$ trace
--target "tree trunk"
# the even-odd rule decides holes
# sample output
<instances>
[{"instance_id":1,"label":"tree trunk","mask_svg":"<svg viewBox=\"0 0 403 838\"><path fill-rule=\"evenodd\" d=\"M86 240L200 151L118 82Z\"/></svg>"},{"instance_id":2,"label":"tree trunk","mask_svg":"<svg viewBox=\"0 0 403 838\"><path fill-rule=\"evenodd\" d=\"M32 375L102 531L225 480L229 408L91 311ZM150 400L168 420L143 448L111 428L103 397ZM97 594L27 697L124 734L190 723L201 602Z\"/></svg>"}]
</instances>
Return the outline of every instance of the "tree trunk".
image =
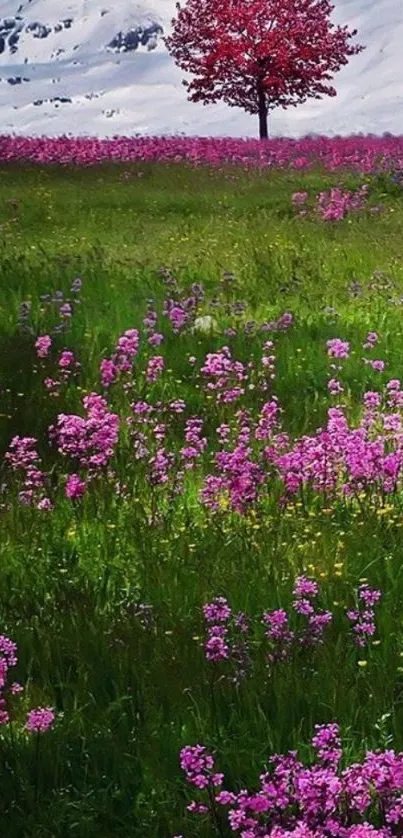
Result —
<instances>
[{"instance_id":1,"label":"tree trunk","mask_svg":"<svg viewBox=\"0 0 403 838\"><path fill-rule=\"evenodd\" d=\"M268 111L263 88L259 84L258 89L258 101L259 123L259 135L261 140L268 138L268 126L267 121Z\"/></svg>"}]
</instances>

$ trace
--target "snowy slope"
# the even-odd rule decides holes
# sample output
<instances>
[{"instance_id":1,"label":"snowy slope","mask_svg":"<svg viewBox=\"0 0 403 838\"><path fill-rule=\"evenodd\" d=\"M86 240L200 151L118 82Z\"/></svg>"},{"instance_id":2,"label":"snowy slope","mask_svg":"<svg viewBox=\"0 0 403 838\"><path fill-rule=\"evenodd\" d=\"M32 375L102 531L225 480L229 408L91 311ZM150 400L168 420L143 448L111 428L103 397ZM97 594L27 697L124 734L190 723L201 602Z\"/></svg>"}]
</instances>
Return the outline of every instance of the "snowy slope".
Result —
<instances>
[{"instance_id":1,"label":"snowy slope","mask_svg":"<svg viewBox=\"0 0 403 838\"><path fill-rule=\"evenodd\" d=\"M257 118L222 103L207 107L187 101L185 89L181 83L184 74L175 65L160 38L170 32L170 19L176 14L175 0L12 0L0 0L0 133L54 136L67 133L103 136L144 134L157 135L184 133L188 135L257 137L258 131ZM271 116L270 132L274 135L300 136L312 132L330 135L362 132L403 134L403 62L401 56L403 40L403 0L334 0L333 21L360 30L356 40L368 46L364 52L351 58L350 64L333 79L339 96L310 101L297 108L275 111Z\"/></svg>"}]
</instances>

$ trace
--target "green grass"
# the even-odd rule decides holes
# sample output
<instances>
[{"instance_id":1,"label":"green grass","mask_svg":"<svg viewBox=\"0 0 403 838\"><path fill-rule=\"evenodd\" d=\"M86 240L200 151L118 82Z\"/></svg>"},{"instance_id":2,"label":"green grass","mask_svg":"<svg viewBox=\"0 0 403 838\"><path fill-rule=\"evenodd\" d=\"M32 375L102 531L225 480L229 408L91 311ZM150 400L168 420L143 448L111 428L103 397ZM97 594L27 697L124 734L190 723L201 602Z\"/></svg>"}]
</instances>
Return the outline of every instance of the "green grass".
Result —
<instances>
[{"instance_id":1,"label":"green grass","mask_svg":"<svg viewBox=\"0 0 403 838\"><path fill-rule=\"evenodd\" d=\"M43 284L56 288L75 271L85 272L88 316L101 329L106 318L109 331L122 328L135 306L156 290L152 270L161 263L168 264L186 282L201 279L212 288L221 269L234 270L253 308L295 299L309 308L319 302L330 305L343 300L347 283L354 278L368 277L375 268L392 272L399 281L402 277L400 259L401 189L377 183L371 191L371 203L376 203L386 187L388 191L388 212L376 220L356 217L339 226L302 222L294 218L289 198L294 191L306 188L312 195L339 182L352 186L363 180L357 176L326 173L250 172L228 168L225 173L238 179L229 181L221 171L154 165L81 170L45 169L12 166L0 170L2 252L1 287L6 289L2 303L5 329L9 321L9 300L32 293L32 271L40 273ZM113 294L111 288L119 288L119 295ZM122 180L126 170L131 177Z\"/></svg>"},{"instance_id":2,"label":"green grass","mask_svg":"<svg viewBox=\"0 0 403 838\"><path fill-rule=\"evenodd\" d=\"M75 506L59 495L55 511L47 516L0 497L0 629L19 644L18 678L26 685L27 705L50 704L63 714L54 731L41 738L38 760L34 741L0 728L3 765L0 776L0 834L12 838L129 838L165 838L182 832L188 838L211 838L211 827L183 814L188 796L177 764L181 746L201 742L217 749L217 762L230 784L253 787L269 755L308 742L315 722L339 721L351 755L382 744L376 723L389 712L388 731L396 748L403 748L402 499L397 497L383 509L333 503L330 513L312 499L283 511L271 494L258 512L243 519L228 514L213 520L199 507L196 482L189 479L188 492L167 502L162 493L152 490L123 445L115 471L130 487L128 500L118 498L106 480ZM140 165L78 170L10 166L0 168L0 443L3 453L15 433L37 436L47 468L57 462L46 442L46 430L58 411L78 411L82 392L99 388L99 358L112 352L117 338L126 328L140 326L148 297L161 304L165 292L156 271L161 264L170 267L183 287L202 281L209 296L214 296L223 270L234 271L237 283L236 297L248 303L245 319L269 320L288 310L296 316L295 327L275 338L277 355L275 391L284 410L284 428L291 434L311 433L324 422L328 406L326 340L338 336L351 342L353 353L342 376L353 416L365 391L401 374L401 306L394 303L403 293L403 270L401 260L402 192L380 179L371 182L370 203L383 202L386 211L377 218L363 213L335 225L295 218L290 203L292 192L306 190L313 195L335 184L357 186L364 178L349 174L193 170L184 166ZM293 576L306 570L322 583L321 606L336 611L326 644L311 658L293 660L268 678L263 659L239 690L215 677L201 650L203 603L217 595L227 596L233 608L257 616L267 609L290 606ZM70 386L59 403L46 396L36 371L33 338L21 335L16 326L20 301L32 299L35 330L43 334L47 327L38 296L68 287L77 274L84 280L83 298L69 334L57 339L58 348L73 348L82 363L78 387ZM185 398L194 413L205 412L212 429L231 412L217 411L195 390L186 356L201 358L223 344L223 337L169 335L163 347L168 373L163 384L140 391L154 399ZM359 655L347 642L344 609L362 577L384 592L377 619L380 644ZM362 364L361 344L369 328L381 332L380 355L388 365L382 377ZM234 356L245 361L260 356L262 337L248 338L241 333L232 343ZM153 626L143 628L132 604L139 601L153 606ZM128 406L121 391L111 397L113 407L126 416ZM179 422L169 429L173 445L179 444ZM353 299L348 287L359 281L363 294ZM245 399L253 411L259 398L251 391ZM374 271L383 271L391 286L374 279ZM263 631L256 618L255 642L258 647Z\"/></svg>"}]
</instances>

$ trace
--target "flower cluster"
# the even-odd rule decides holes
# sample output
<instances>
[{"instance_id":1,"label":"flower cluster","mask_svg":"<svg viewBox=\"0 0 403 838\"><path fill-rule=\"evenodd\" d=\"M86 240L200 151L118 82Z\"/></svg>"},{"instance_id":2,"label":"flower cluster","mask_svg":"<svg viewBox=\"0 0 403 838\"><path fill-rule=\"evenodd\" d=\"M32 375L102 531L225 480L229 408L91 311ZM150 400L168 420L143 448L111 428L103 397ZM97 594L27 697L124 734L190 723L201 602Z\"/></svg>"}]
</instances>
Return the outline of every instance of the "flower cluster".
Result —
<instances>
[{"instance_id":1,"label":"flower cluster","mask_svg":"<svg viewBox=\"0 0 403 838\"><path fill-rule=\"evenodd\" d=\"M185 490L187 472L193 471L200 487L199 498L204 508L214 515L232 513L244 515L256 504L264 503L273 485L282 489L280 504L291 502L297 493L318 492L325 504L334 499L354 498L367 491L374 499L378 493L397 493L402 485L403 448L401 441L403 394L398 379L387 382L383 393L369 390L364 396L358 421L350 427L342 399L328 410L327 423L314 434L292 439L282 430L280 418L283 411L276 396L272 392L264 404L259 403L259 395L273 389L278 347L272 340L262 340L259 353L241 362L227 344L205 355L201 363L195 356L187 355L189 368L184 375L186 381L174 379L164 354L138 359L138 376L130 375L139 350L140 332L130 328L119 338L114 354L101 362L101 376L105 390L122 378L122 416L110 412L105 398L93 393L85 398L95 403L86 417L60 412L50 429L50 435L61 455L75 460L73 474L64 474L60 484L65 486L66 496L77 500L85 494L89 480L101 468L109 466L106 478L114 477L111 459L118 450L118 429L123 417L130 429L129 442L135 461L142 463L141 474L148 479L148 486L163 486L168 501ZM193 328L198 307L208 303L201 285L194 283L188 293L181 289L169 269L160 268L169 293L164 312L175 331L173 310L180 308L187 316L179 330ZM350 343L339 336L327 340L326 351L331 360L327 386L330 396L338 398L344 393L342 371L351 354ZM54 396L80 367L73 354L65 348L58 357L58 376L44 380ZM287 311L276 320L260 325L259 335L268 331L283 332L293 324L293 314ZM42 367L48 363L53 343L50 334L42 334L35 343ZM143 323L146 337L154 336L158 315L153 301L149 301ZM27 474L28 484L22 488L21 502L31 501L32 480L39 491L40 472L37 466ZM175 422L171 419L186 414L195 394L202 403L200 413ZM227 303L235 317L244 318L244 302ZM370 331L363 342L364 347L371 349L378 343L378 333ZM189 397L185 403L173 386L186 384ZM383 371L385 361L363 359L376 371ZM171 393L169 403L155 400L165 391ZM137 398L128 406L124 397L134 392ZM50 503L43 493L38 499L45 509ZM231 287L222 283L226 295L232 294ZM209 304L222 305L219 298ZM164 386L158 382L164 372ZM123 446L128 437L122 434ZM126 418L129 407L133 414Z\"/></svg>"},{"instance_id":2,"label":"flower cluster","mask_svg":"<svg viewBox=\"0 0 403 838\"><path fill-rule=\"evenodd\" d=\"M288 612L283 608L265 611L259 620L265 627L265 649L268 641L269 650L265 657L270 668L278 663L287 661L299 650L315 649L324 644L324 632L333 620L333 614L327 610L321 610L315 605L320 592L317 582L303 575L296 578L293 589L292 611ZM234 614L226 598L218 597L203 606L203 613L205 622L206 638L203 646L206 660L214 663L226 661L235 669L235 676L231 679L237 683L245 676L252 664L248 642L248 636L251 630L251 620L244 613ZM365 584L360 587L358 594L358 606L355 611L346 609L346 616L353 625L351 632L346 632L346 642L352 637L355 645L362 647L375 632L374 607L381 597L381 592ZM258 648L255 639L254 646Z\"/></svg>"},{"instance_id":3,"label":"flower cluster","mask_svg":"<svg viewBox=\"0 0 403 838\"><path fill-rule=\"evenodd\" d=\"M374 371L381 372L385 369L385 363L384 361L380 359L376 360L370 359L365 359L364 357L363 362L371 366Z\"/></svg>"},{"instance_id":4,"label":"flower cluster","mask_svg":"<svg viewBox=\"0 0 403 838\"><path fill-rule=\"evenodd\" d=\"M44 384L50 395L56 397L60 396L60 388L68 383L73 376L77 373L80 367L80 364L75 357L73 352L69 350L63 350L60 354L57 364L58 368L58 374L57 378L47 377L44 380Z\"/></svg>"},{"instance_id":5,"label":"flower cluster","mask_svg":"<svg viewBox=\"0 0 403 838\"><path fill-rule=\"evenodd\" d=\"M363 349L369 350L373 349L376 344L377 344L379 340L379 335L375 332L368 332L366 339L363 345Z\"/></svg>"},{"instance_id":6,"label":"flower cluster","mask_svg":"<svg viewBox=\"0 0 403 838\"><path fill-rule=\"evenodd\" d=\"M306 624L296 637L301 646L315 646L323 643L323 633L325 628L332 620L332 614L328 611L315 611L315 607L312 601L319 594L319 588L316 582L304 576L296 578L293 592L294 598L293 607L296 613L306 618Z\"/></svg>"},{"instance_id":7,"label":"flower cluster","mask_svg":"<svg viewBox=\"0 0 403 838\"><path fill-rule=\"evenodd\" d=\"M369 185L364 183L357 192L344 191L338 187L331 188L329 191L322 191L316 197L316 213L323 221L340 221L352 211L358 211L364 208L368 197ZM295 192L292 196L292 203L294 207L300 207L298 215L306 217L309 213L305 205L308 198L308 192Z\"/></svg>"},{"instance_id":8,"label":"flower cluster","mask_svg":"<svg viewBox=\"0 0 403 838\"><path fill-rule=\"evenodd\" d=\"M9 697L19 695L23 690L22 685L17 682L8 683L9 670L16 666L18 661L17 654L17 644L2 634L0 637L0 726L11 723L9 704ZM50 707L44 708L38 708L28 711L26 720L25 729L29 732L43 733L50 729L55 719L54 709Z\"/></svg>"},{"instance_id":9,"label":"flower cluster","mask_svg":"<svg viewBox=\"0 0 403 838\"><path fill-rule=\"evenodd\" d=\"M275 365L276 357L274 353L274 345L272 341L266 341L263 346L263 353L261 358L262 372L260 387L261 391L266 392L269 388L269 383L275 379Z\"/></svg>"},{"instance_id":10,"label":"flower cluster","mask_svg":"<svg viewBox=\"0 0 403 838\"><path fill-rule=\"evenodd\" d=\"M304 204L308 198L308 192L306 191L302 191L300 192L296 192L292 194L292 198L291 199L294 206L300 206Z\"/></svg>"},{"instance_id":11,"label":"flower cluster","mask_svg":"<svg viewBox=\"0 0 403 838\"><path fill-rule=\"evenodd\" d=\"M289 629L289 616L284 609L277 609L270 612L264 612L262 622L267 626L266 633L266 637L270 642L271 650L268 656L268 662L271 664L281 661L287 660L291 653L292 645L295 637L295 633Z\"/></svg>"},{"instance_id":12,"label":"flower cluster","mask_svg":"<svg viewBox=\"0 0 403 838\"><path fill-rule=\"evenodd\" d=\"M22 437L18 435L11 440L9 448L5 455L5 460L13 472L18 474L22 480L22 487L19 492L19 499L21 503L27 506L36 505L38 509L46 511L52 509L52 504L46 493L47 479L46 473L39 467L40 459L37 449L38 441L33 437Z\"/></svg>"},{"instance_id":13,"label":"flower cluster","mask_svg":"<svg viewBox=\"0 0 403 838\"><path fill-rule=\"evenodd\" d=\"M100 366L101 383L105 389L109 388L111 384L115 383L122 374L126 374L131 372L134 360L138 353L140 340L140 336L137 329L129 329L119 338L114 352L111 357L103 360Z\"/></svg>"},{"instance_id":14,"label":"flower cluster","mask_svg":"<svg viewBox=\"0 0 403 838\"><path fill-rule=\"evenodd\" d=\"M363 648L368 643L368 638L373 636L376 630L374 606L378 603L381 597L381 591L375 589L371 589L366 583L360 586L358 593L358 608L347 611L347 615L352 624L352 630L356 645Z\"/></svg>"},{"instance_id":15,"label":"flower cluster","mask_svg":"<svg viewBox=\"0 0 403 838\"><path fill-rule=\"evenodd\" d=\"M17 644L4 635L0 635L0 725L5 724L9 722L9 715L5 695L7 688L8 671L17 664ZM18 683L14 682L10 687L11 694L17 694L22 689Z\"/></svg>"},{"instance_id":16,"label":"flower cluster","mask_svg":"<svg viewBox=\"0 0 403 838\"><path fill-rule=\"evenodd\" d=\"M199 789L210 789L213 791L220 787L223 781L223 775L214 771L214 760L212 756L208 754L205 747L200 745L195 746L187 746L182 749L180 753L180 765L185 774L187 781L192 785ZM192 801L187 807L188 811L197 814L206 814L209 810L205 804Z\"/></svg>"},{"instance_id":17,"label":"flower cluster","mask_svg":"<svg viewBox=\"0 0 403 838\"><path fill-rule=\"evenodd\" d=\"M233 684L238 685L248 672L251 662L247 637L249 629L249 621L246 615L242 612L234 614L228 604L227 600L223 597L218 597L203 606L203 612L206 625L207 638L204 644L204 649L206 660L211 662L230 661L232 672L227 677Z\"/></svg>"},{"instance_id":18,"label":"flower cluster","mask_svg":"<svg viewBox=\"0 0 403 838\"><path fill-rule=\"evenodd\" d=\"M364 410L358 427L350 429L343 407L329 408L327 426L312 436L305 436L281 451L274 445L265 453L270 462L275 466L283 481L288 495L294 494L304 486L310 487L316 491L333 494L339 489L342 496L353 496L371 487L377 487L383 492L390 493L396 491L403 462L403 454L400 437L401 417L396 412L388 413L388 408L401 402L401 389L391 390L390 382L386 385L384 398L385 406L384 412L378 411L382 401L382 394L369 392L364 395ZM346 351L337 347L336 351Z\"/></svg>"},{"instance_id":19,"label":"flower cluster","mask_svg":"<svg viewBox=\"0 0 403 838\"><path fill-rule=\"evenodd\" d=\"M193 417L188 419L185 425L185 441L186 445L181 449L181 456L184 461L184 467L187 471L193 469L196 463L200 458L207 446L207 440L205 436L202 437L203 421L197 417Z\"/></svg>"},{"instance_id":20,"label":"flower cluster","mask_svg":"<svg viewBox=\"0 0 403 838\"><path fill-rule=\"evenodd\" d=\"M153 356L148 362L147 366L146 375L146 379L149 384L154 383L161 375L163 371L165 366L165 362L163 356Z\"/></svg>"},{"instance_id":21,"label":"flower cluster","mask_svg":"<svg viewBox=\"0 0 403 838\"><path fill-rule=\"evenodd\" d=\"M217 404L227 404L235 402L246 392L242 385L248 377L243 363L233 360L231 354L229 347L225 346L216 353L208 353L201 371L206 380L206 392L215 394Z\"/></svg>"},{"instance_id":22,"label":"flower cluster","mask_svg":"<svg viewBox=\"0 0 403 838\"><path fill-rule=\"evenodd\" d=\"M398 180L403 166L403 148L402 138L398 136L348 136L331 138L324 136L300 138L297 145L293 139L277 138L268 140L263 146L259 140L249 139L221 138L165 137L117 137L112 140L90 137L22 137L5 135L1 137L0 160L4 162L15 160L35 162L45 165L59 162L68 165L82 166L97 165L104 161L138 162L182 160L194 165L203 162L216 168L225 164L241 164L245 168L265 169L269 166L281 169L308 169L318 161L328 171L347 168L364 173L390 171L398 173Z\"/></svg>"},{"instance_id":23,"label":"flower cluster","mask_svg":"<svg viewBox=\"0 0 403 838\"><path fill-rule=\"evenodd\" d=\"M200 494L202 504L214 512L227 506L238 513L243 514L249 505L257 500L259 487L264 481L264 469L252 459L252 448L242 443L238 443L232 451L219 451L215 456L215 463L218 474L207 476Z\"/></svg>"},{"instance_id":24,"label":"flower cluster","mask_svg":"<svg viewBox=\"0 0 403 838\"><path fill-rule=\"evenodd\" d=\"M193 283L190 289L190 295L188 296L179 288L173 276L169 274L165 279L166 284L170 291L172 296L167 297L164 304L163 313L169 320L174 334L178 334L194 326L197 316L199 310L204 297L204 290L201 284L197 283Z\"/></svg>"},{"instance_id":25,"label":"flower cluster","mask_svg":"<svg viewBox=\"0 0 403 838\"><path fill-rule=\"evenodd\" d=\"M162 343L164 339L163 335L155 330L156 325L158 317L157 313L154 308L154 301L150 300L148 303L147 313L143 319L144 330L146 335L148 335L148 341L149 345L154 346L158 346Z\"/></svg>"},{"instance_id":26,"label":"flower cluster","mask_svg":"<svg viewBox=\"0 0 403 838\"><path fill-rule=\"evenodd\" d=\"M216 773L213 756L202 745L188 746L181 751L180 762L189 783L197 788L204 799L192 802L187 809L197 814L208 815L216 824L216 805L225 807L228 826L232 833L244 838L327 838L391 838L399 834L403 818L403 754L392 750L375 752L367 751L362 761L341 768L343 753L338 724L333 723L326 725L316 725L311 745L315 753L315 758L310 765L303 764L295 750L283 755L276 754L269 758L270 768L260 775L260 788L256 791L232 791L222 788L225 780L224 775Z\"/></svg>"},{"instance_id":27,"label":"flower cluster","mask_svg":"<svg viewBox=\"0 0 403 838\"><path fill-rule=\"evenodd\" d=\"M202 608L207 625L208 638L205 644L205 654L207 660L216 662L229 658L229 647L226 638L228 634L228 629L226 625L232 613L225 598L221 597L217 597L214 601L208 603Z\"/></svg>"},{"instance_id":28,"label":"flower cluster","mask_svg":"<svg viewBox=\"0 0 403 838\"><path fill-rule=\"evenodd\" d=\"M37 351L38 358L42 359L48 356L49 351L52 344L52 338L48 335L44 335L38 337L35 343L35 347Z\"/></svg>"},{"instance_id":29,"label":"flower cluster","mask_svg":"<svg viewBox=\"0 0 403 838\"><path fill-rule=\"evenodd\" d=\"M27 731L31 732L42 733L48 731L54 723L55 717L54 710L50 707L42 708L40 707L28 712L27 719L25 727Z\"/></svg>"},{"instance_id":30,"label":"flower cluster","mask_svg":"<svg viewBox=\"0 0 403 838\"><path fill-rule=\"evenodd\" d=\"M343 393L344 389L341 383L338 379L334 378L330 378L328 382L328 389L331 395L333 396L337 396Z\"/></svg>"},{"instance_id":31,"label":"flower cluster","mask_svg":"<svg viewBox=\"0 0 403 838\"><path fill-rule=\"evenodd\" d=\"M106 400L95 393L91 393L83 398L83 403L86 413L86 418L73 414L59 414L55 425L51 426L49 430L50 437L63 457L68 457L74 460L80 468L88 469L88 477L92 477L97 474L99 470L107 466L114 453L118 441L120 420L118 415L110 412ZM80 497L83 493L83 483L76 475L72 475L69 479L66 493L69 498Z\"/></svg>"},{"instance_id":32,"label":"flower cluster","mask_svg":"<svg viewBox=\"0 0 403 838\"><path fill-rule=\"evenodd\" d=\"M331 357L345 359L349 357L350 348L349 343L342 340L338 338L333 338L335 339L328 340L326 346L327 346L328 354Z\"/></svg>"},{"instance_id":33,"label":"flower cluster","mask_svg":"<svg viewBox=\"0 0 403 838\"><path fill-rule=\"evenodd\" d=\"M294 597L293 606L294 612L303 618L302 628L290 630L290 616L283 608L263 613L263 623L267 626L266 636L270 643L270 651L268 657L269 664L287 660L295 647L314 647L323 644L323 633L325 628L332 620L332 614L327 611L316 611L312 601L316 598L319 592L319 588L316 582L300 575L295 582L293 592Z\"/></svg>"},{"instance_id":34,"label":"flower cluster","mask_svg":"<svg viewBox=\"0 0 403 838\"><path fill-rule=\"evenodd\" d=\"M369 186L363 183L358 192L354 193L337 188L333 188L328 192L321 192L317 198L317 212L321 219L327 221L339 221L352 211L358 211L364 208L368 195Z\"/></svg>"}]
</instances>

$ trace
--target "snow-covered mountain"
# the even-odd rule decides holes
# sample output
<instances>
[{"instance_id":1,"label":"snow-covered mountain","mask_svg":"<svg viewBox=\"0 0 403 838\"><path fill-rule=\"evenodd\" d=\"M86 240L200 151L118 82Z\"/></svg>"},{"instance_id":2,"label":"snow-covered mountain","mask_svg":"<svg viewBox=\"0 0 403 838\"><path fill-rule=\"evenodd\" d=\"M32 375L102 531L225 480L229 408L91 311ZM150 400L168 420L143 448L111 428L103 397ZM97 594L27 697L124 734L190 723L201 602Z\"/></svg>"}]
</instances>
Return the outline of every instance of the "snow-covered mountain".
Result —
<instances>
[{"instance_id":1,"label":"snow-covered mountain","mask_svg":"<svg viewBox=\"0 0 403 838\"><path fill-rule=\"evenodd\" d=\"M258 118L221 103L209 106L188 102L186 90L181 83L184 76L167 51L160 37L170 32L170 21L176 13L174 0L0 0L0 134L42 135L55 136L63 134L104 136L141 134L148 135L186 134L196 136L258 136ZM338 97L310 101L297 108L275 111L270 118L270 134L298 137L310 133L333 135L363 132L403 134L403 75L402 71L403 17L403 0L334 0L333 22L358 29L357 41L368 46L364 52L351 58L350 63L334 79Z\"/></svg>"}]
</instances>

